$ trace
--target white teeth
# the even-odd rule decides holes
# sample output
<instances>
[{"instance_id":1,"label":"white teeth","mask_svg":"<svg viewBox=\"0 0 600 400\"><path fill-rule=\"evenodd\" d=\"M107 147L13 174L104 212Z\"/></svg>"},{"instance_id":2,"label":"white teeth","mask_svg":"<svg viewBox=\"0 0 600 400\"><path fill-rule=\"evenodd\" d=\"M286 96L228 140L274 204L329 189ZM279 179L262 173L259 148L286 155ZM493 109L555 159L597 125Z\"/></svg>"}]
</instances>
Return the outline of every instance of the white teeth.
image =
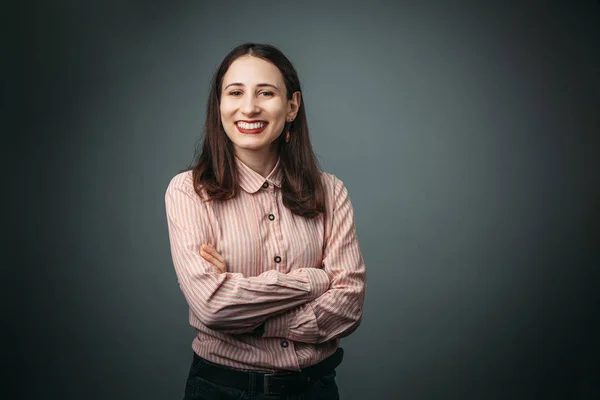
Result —
<instances>
[{"instance_id":1,"label":"white teeth","mask_svg":"<svg viewBox=\"0 0 600 400\"><path fill-rule=\"evenodd\" d=\"M240 121L236 124L240 127L244 129L250 130L253 129L258 129L263 127L267 124L263 122L253 123L248 123Z\"/></svg>"}]
</instances>

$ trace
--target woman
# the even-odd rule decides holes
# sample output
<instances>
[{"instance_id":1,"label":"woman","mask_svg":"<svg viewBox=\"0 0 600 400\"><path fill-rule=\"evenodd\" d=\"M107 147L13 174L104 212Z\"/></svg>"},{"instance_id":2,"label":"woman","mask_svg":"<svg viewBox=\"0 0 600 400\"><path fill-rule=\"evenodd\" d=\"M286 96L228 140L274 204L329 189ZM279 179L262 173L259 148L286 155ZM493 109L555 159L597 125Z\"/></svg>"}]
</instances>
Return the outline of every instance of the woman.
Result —
<instances>
[{"instance_id":1,"label":"woman","mask_svg":"<svg viewBox=\"0 0 600 400\"><path fill-rule=\"evenodd\" d=\"M190 308L189 321L197 333L192 343L193 359L186 384L185 399L287 399L339 399L335 369L344 358L339 339L352 333L360 325L366 287L366 271L356 235L352 206L345 185L333 175L319 170L311 145L298 76L290 61L274 46L248 43L234 48L221 63L213 79L208 101L202 152L193 168L178 174L169 183L165 197L171 252L179 285Z\"/></svg>"}]
</instances>

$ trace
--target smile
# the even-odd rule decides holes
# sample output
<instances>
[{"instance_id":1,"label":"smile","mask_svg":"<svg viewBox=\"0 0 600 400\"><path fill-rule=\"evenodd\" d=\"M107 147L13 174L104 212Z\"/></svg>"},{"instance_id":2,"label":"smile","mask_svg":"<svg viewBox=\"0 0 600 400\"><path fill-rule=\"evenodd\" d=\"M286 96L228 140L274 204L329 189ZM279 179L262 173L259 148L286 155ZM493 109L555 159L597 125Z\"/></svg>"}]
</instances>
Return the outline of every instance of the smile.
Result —
<instances>
[{"instance_id":1,"label":"smile","mask_svg":"<svg viewBox=\"0 0 600 400\"><path fill-rule=\"evenodd\" d=\"M242 121L239 121L235 123L235 124L237 128L241 133L250 134L257 134L261 132L265 129L268 124L268 123L263 121L255 122L250 123Z\"/></svg>"}]
</instances>

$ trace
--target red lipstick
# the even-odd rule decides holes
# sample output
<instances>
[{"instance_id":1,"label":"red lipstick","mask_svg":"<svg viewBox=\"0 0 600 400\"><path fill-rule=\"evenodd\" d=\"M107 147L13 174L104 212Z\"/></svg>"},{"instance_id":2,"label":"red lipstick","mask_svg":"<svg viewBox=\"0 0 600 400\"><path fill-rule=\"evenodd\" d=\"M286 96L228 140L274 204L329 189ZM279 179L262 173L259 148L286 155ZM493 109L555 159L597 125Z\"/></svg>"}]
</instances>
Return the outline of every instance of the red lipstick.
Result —
<instances>
[{"instance_id":1,"label":"red lipstick","mask_svg":"<svg viewBox=\"0 0 600 400\"><path fill-rule=\"evenodd\" d=\"M243 133L244 134L258 134L264 131L268 124L269 123L263 122L265 121L260 121L264 126L257 128L251 129L247 129L240 126L238 122L242 122L248 124L254 124L258 122L260 122L258 121L238 121L235 125L239 132Z\"/></svg>"}]
</instances>

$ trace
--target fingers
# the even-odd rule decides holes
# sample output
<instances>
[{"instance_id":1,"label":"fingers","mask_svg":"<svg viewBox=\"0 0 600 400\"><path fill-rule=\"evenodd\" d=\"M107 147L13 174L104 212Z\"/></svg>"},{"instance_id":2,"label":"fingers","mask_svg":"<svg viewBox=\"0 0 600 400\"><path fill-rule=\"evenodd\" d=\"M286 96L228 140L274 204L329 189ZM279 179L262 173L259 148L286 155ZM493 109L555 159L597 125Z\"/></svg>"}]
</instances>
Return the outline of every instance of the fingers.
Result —
<instances>
[{"instance_id":1,"label":"fingers","mask_svg":"<svg viewBox=\"0 0 600 400\"><path fill-rule=\"evenodd\" d=\"M224 259L212 246L203 244L202 247L203 250L211 255L222 263L225 264L225 260Z\"/></svg>"},{"instance_id":2,"label":"fingers","mask_svg":"<svg viewBox=\"0 0 600 400\"><path fill-rule=\"evenodd\" d=\"M214 266L222 273L226 272L226 265L222 256L217 253L215 249L209 246L203 245L200 254L203 258Z\"/></svg>"},{"instance_id":3,"label":"fingers","mask_svg":"<svg viewBox=\"0 0 600 400\"><path fill-rule=\"evenodd\" d=\"M214 266L221 272L225 272L223 264L211 255L201 250L200 254L204 259Z\"/></svg>"}]
</instances>

